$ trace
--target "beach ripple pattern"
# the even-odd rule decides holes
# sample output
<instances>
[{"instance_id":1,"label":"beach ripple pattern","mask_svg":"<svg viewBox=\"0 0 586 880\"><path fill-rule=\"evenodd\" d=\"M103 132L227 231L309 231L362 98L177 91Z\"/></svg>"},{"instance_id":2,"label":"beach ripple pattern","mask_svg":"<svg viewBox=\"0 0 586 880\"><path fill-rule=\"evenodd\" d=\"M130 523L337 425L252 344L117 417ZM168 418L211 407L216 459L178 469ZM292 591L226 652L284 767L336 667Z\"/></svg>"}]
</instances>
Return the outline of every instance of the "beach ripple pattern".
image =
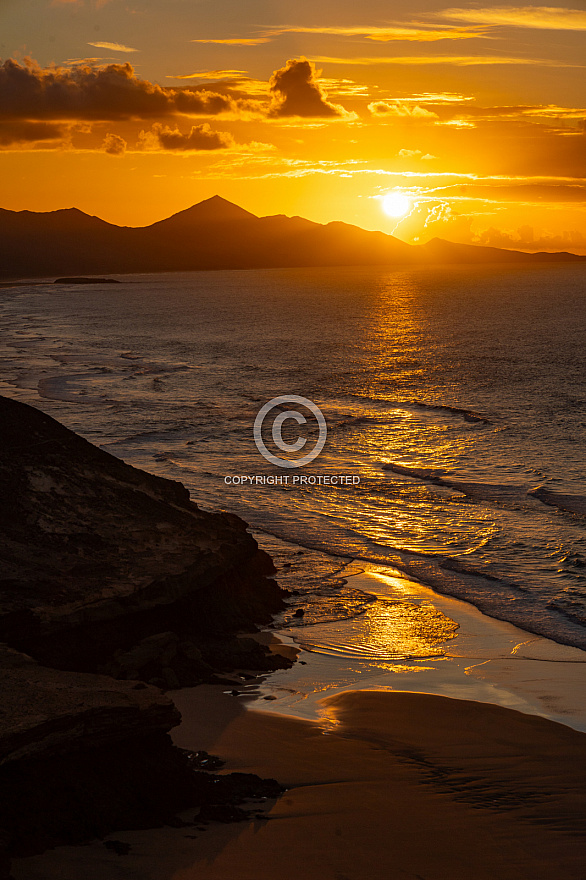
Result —
<instances>
[{"instance_id":1,"label":"beach ripple pattern","mask_svg":"<svg viewBox=\"0 0 586 880\"><path fill-rule=\"evenodd\" d=\"M324 447L327 437L327 426L325 418L319 407L310 400L304 397L296 395L283 395L271 399L259 410L254 423L253 434L256 445L262 456L271 463L281 468L298 468L308 464L318 456ZM319 429L318 439L310 452L297 459L280 458L269 451L264 442L262 435L262 429L266 418L272 410L291 404L301 405L310 411L316 419ZM300 424L304 424L308 421L304 415L297 410L286 410L280 412L274 419L271 432L273 441L280 450L288 454L299 452L305 446L307 439L300 437L293 443L286 442L282 436L282 428L285 421L293 420Z\"/></svg>"}]
</instances>

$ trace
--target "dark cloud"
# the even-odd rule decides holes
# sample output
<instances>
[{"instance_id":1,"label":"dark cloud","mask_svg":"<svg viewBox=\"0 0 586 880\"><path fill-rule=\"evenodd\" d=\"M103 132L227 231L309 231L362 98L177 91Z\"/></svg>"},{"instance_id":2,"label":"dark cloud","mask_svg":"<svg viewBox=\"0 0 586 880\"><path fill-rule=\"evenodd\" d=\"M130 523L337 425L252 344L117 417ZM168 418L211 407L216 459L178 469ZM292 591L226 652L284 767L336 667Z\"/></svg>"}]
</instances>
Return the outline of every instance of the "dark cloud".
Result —
<instances>
[{"instance_id":1,"label":"dark cloud","mask_svg":"<svg viewBox=\"0 0 586 880\"><path fill-rule=\"evenodd\" d=\"M63 127L54 123L17 121L6 122L0 121L0 146L6 146L22 143L28 143L59 140L66 136L66 132Z\"/></svg>"},{"instance_id":2,"label":"dark cloud","mask_svg":"<svg viewBox=\"0 0 586 880\"><path fill-rule=\"evenodd\" d=\"M274 72L269 82L269 89L273 97L273 102L268 115L274 118L295 116L304 117L341 118L347 115L343 107L328 102L326 94L316 81L316 75L314 65L304 57L299 60L287 60L286 66Z\"/></svg>"},{"instance_id":3,"label":"dark cloud","mask_svg":"<svg viewBox=\"0 0 586 880\"><path fill-rule=\"evenodd\" d=\"M127 142L121 137L115 134L108 133L105 138L102 145L103 150L109 155L120 156L126 152Z\"/></svg>"},{"instance_id":4,"label":"dark cloud","mask_svg":"<svg viewBox=\"0 0 586 880\"><path fill-rule=\"evenodd\" d=\"M212 130L207 122L193 127L187 135L177 129L173 129L156 123L148 134L141 133L141 141L144 146L151 149L157 148L174 151L206 151L231 148L234 144L234 140L231 134Z\"/></svg>"},{"instance_id":5,"label":"dark cloud","mask_svg":"<svg viewBox=\"0 0 586 880\"><path fill-rule=\"evenodd\" d=\"M10 58L0 66L0 119L56 120L75 119L107 121L171 116L177 114L196 115L215 115L239 110L237 104L232 98L204 90L165 88L135 76L133 67L129 63L113 64L102 67L80 65L73 68L41 67L29 58L22 64Z\"/></svg>"}]
</instances>

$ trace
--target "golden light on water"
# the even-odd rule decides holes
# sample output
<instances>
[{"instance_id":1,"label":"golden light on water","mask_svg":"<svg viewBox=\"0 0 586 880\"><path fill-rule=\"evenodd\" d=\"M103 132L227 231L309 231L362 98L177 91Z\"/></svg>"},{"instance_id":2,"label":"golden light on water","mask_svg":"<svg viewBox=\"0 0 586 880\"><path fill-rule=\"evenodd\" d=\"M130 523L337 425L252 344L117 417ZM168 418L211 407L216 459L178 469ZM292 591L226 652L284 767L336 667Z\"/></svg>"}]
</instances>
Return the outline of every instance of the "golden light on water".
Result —
<instances>
[{"instance_id":1,"label":"golden light on water","mask_svg":"<svg viewBox=\"0 0 586 880\"><path fill-rule=\"evenodd\" d=\"M404 671L397 661L412 659L423 659L444 655L443 643L453 638L458 628L457 624L431 605L380 598L356 618L311 627L310 638L300 640L301 647L312 652L369 663L393 672Z\"/></svg>"}]
</instances>

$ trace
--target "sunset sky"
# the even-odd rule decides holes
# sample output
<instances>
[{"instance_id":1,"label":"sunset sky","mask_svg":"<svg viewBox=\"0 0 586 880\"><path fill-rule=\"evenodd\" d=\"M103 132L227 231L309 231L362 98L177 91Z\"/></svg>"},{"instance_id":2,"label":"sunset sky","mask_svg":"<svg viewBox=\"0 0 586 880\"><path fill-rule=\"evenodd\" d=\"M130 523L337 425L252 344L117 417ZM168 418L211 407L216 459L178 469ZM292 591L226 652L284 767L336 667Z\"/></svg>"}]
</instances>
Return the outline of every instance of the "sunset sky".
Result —
<instances>
[{"instance_id":1,"label":"sunset sky","mask_svg":"<svg viewBox=\"0 0 586 880\"><path fill-rule=\"evenodd\" d=\"M584 0L565 6L506 6L484 2L451 6L438 0L380 0L282 3L247 0L2 0L0 11L0 208L44 210L75 206L117 224L146 225L217 193L259 215L285 213L323 222L339 220L390 233L413 244L437 236L457 241L530 249L586 251L586 7ZM391 216L383 211L385 194L404 195L390 200Z\"/></svg>"}]
</instances>

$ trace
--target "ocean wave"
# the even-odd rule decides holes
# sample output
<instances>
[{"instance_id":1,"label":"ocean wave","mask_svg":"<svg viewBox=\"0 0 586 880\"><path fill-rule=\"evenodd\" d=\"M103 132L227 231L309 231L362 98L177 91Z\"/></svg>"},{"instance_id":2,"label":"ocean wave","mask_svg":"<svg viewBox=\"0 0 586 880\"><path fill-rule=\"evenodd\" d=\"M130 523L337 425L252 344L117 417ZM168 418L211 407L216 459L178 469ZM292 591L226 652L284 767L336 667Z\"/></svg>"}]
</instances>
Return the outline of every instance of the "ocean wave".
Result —
<instances>
[{"instance_id":1,"label":"ocean wave","mask_svg":"<svg viewBox=\"0 0 586 880\"><path fill-rule=\"evenodd\" d=\"M453 478L440 469L426 469L392 462L382 464L382 469L451 489L471 498L499 503L522 503L527 493L526 487L522 485L503 483L503 484L483 482L465 481Z\"/></svg>"},{"instance_id":2,"label":"ocean wave","mask_svg":"<svg viewBox=\"0 0 586 880\"><path fill-rule=\"evenodd\" d=\"M528 494L547 505L555 507L561 510L582 516L586 516L586 497L582 495L566 494L559 493L548 489L544 487L537 487L528 491Z\"/></svg>"},{"instance_id":3,"label":"ocean wave","mask_svg":"<svg viewBox=\"0 0 586 880\"><path fill-rule=\"evenodd\" d=\"M491 420L483 414L465 408L444 404L432 404L415 400L411 405L421 408L439 411L462 417L465 421L473 423L481 423L487 425L492 424Z\"/></svg>"},{"instance_id":4,"label":"ocean wave","mask_svg":"<svg viewBox=\"0 0 586 880\"><path fill-rule=\"evenodd\" d=\"M426 410L441 412L458 417L469 423L476 423L488 425L493 423L491 419L486 415L469 408L457 406L449 404L433 403L416 399L406 400L389 400L367 396L357 396L351 395L362 401L366 401L371 402L379 406L389 407L395 409L402 409L409 410L413 409Z\"/></svg>"},{"instance_id":5,"label":"ocean wave","mask_svg":"<svg viewBox=\"0 0 586 880\"><path fill-rule=\"evenodd\" d=\"M400 475L413 477L422 480L431 482L437 485L444 485L443 479L444 471L437 469L428 469L394 463L384 463L381 469L395 472Z\"/></svg>"},{"instance_id":6,"label":"ocean wave","mask_svg":"<svg viewBox=\"0 0 586 880\"><path fill-rule=\"evenodd\" d=\"M582 599L573 600L572 598L564 596L554 597L548 604L548 607L566 616L569 620L577 623L586 628L586 605Z\"/></svg>"},{"instance_id":7,"label":"ocean wave","mask_svg":"<svg viewBox=\"0 0 586 880\"><path fill-rule=\"evenodd\" d=\"M586 651L586 627L575 606L561 600L542 605L542 597L504 577L476 568L454 557L440 557L398 550L372 544L372 550L357 548L351 559L355 562L392 568L442 594L468 602L489 616L510 623L527 631ZM348 560L349 553L341 554L332 543L294 534L287 526L266 528L259 524L255 527L259 533L265 533L307 549Z\"/></svg>"},{"instance_id":8,"label":"ocean wave","mask_svg":"<svg viewBox=\"0 0 586 880\"><path fill-rule=\"evenodd\" d=\"M38 379L37 390L40 397L48 399L71 403L94 404L121 404L121 402L106 396L93 396L83 391L73 390L68 387L70 382L85 378L94 379L94 374L78 374L74 376L64 377L50 377Z\"/></svg>"}]
</instances>

